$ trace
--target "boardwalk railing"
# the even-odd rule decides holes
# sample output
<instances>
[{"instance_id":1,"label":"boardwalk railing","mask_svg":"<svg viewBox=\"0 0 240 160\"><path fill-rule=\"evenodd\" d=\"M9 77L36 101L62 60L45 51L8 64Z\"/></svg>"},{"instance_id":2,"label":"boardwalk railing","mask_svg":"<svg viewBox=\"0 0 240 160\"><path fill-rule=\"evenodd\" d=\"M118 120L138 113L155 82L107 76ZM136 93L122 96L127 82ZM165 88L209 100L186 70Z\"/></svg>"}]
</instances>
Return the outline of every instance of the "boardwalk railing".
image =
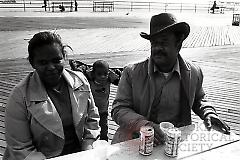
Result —
<instances>
[{"instance_id":1,"label":"boardwalk railing","mask_svg":"<svg viewBox=\"0 0 240 160\"><path fill-rule=\"evenodd\" d=\"M210 9L212 5L212 2L199 4L201 3L169 3L154 1L150 2L136 1L130 1L132 0L126 1L122 0L118 1L119 0L113 0L114 6L114 11L162 11L160 12L175 11L184 12L188 11L197 13L198 12L209 12ZM40 11L44 11L45 9L43 1L39 1L41 0L36 1L22 0L23 1L18 1L11 3L5 3L0 1L0 10L4 9L13 10L19 10L19 9L24 11L28 10ZM93 9L94 0L77 0L77 5L78 11L84 10L92 11ZM228 11L235 12L240 11L240 3L223 3L219 4L219 6L223 6L225 8L225 12ZM75 3L75 0L47 0L47 6L49 12L52 8L52 4L57 3ZM105 2L109 2L107 1L105 0Z\"/></svg>"}]
</instances>

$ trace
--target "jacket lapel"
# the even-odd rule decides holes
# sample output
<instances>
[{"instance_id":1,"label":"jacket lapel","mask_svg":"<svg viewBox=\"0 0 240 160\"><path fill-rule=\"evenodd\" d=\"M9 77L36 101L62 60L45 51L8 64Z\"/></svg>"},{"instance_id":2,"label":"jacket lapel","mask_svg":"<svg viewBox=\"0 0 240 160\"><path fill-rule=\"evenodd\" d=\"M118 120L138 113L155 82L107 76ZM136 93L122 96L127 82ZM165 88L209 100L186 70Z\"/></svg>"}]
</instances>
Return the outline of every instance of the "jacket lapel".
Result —
<instances>
[{"instance_id":1,"label":"jacket lapel","mask_svg":"<svg viewBox=\"0 0 240 160\"><path fill-rule=\"evenodd\" d=\"M178 127L185 126L185 125L189 125L191 122L191 112L190 101L190 97L191 75L190 69L187 65L185 61L182 59L180 55L179 56L179 61L181 76L181 87L180 92L181 96L180 103L181 108L180 111L180 123L178 123Z\"/></svg>"},{"instance_id":2,"label":"jacket lapel","mask_svg":"<svg viewBox=\"0 0 240 160\"><path fill-rule=\"evenodd\" d=\"M72 112L73 116L74 126L78 126L78 125L80 121L83 117L84 113L85 113L87 108L85 107L89 105L88 104L89 91L84 90L84 88L80 87L79 88L74 90L70 89L69 90L70 97L72 106Z\"/></svg>"},{"instance_id":3,"label":"jacket lapel","mask_svg":"<svg viewBox=\"0 0 240 160\"><path fill-rule=\"evenodd\" d=\"M29 82L29 86L27 92L26 102L27 108L28 110L31 114L41 125L54 134L63 139L64 139L64 135L63 128L60 117L56 109L51 100L48 96L44 86L43 85L37 73L38 72L34 72L32 76L30 77Z\"/></svg>"},{"instance_id":4,"label":"jacket lapel","mask_svg":"<svg viewBox=\"0 0 240 160\"><path fill-rule=\"evenodd\" d=\"M50 131L54 134L63 139L64 139L64 135L63 128L61 121L61 119L52 102L49 97L47 101L37 102L36 102L28 107L28 110L37 121L48 130Z\"/></svg>"},{"instance_id":5,"label":"jacket lapel","mask_svg":"<svg viewBox=\"0 0 240 160\"><path fill-rule=\"evenodd\" d=\"M79 75L76 75L76 73L69 70L65 70L64 69L63 74L69 85L68 84L69 91L72 107L72 112L73 116L74 126L77 127L83 117L83 116L86 111L86 106L88 106L88 99L90 92L89 88L86 88L84 84L83 86L83 81L78 77L81 77L80 72ZM72 73L70 76L69 72L73 72Z\"/></svg>"},{"instance_id":6,"label":"jacket lapel","mask_svg":"<svg viewBox=\"0 0 240 160\"><path fill-rule=\"evenodd\" d=\"M180 107L179 118L177 122L175 123L176 125L176 127L180 127L185 126L191 124L191 107L189 105L189 98L186 94L186 93L183 88L183 83L181 83L180 94L181 94L180 103Z\"/></svg>"},{"instance_id":7,"label":"jacket lapel","mask_svg":"<svg viewBox=\"0 0 240 160\"><path fill-rule=\"evenodd\" d=\"M149 94L150 92L149 97L150 102L149 100L149 106L147 114L147 119L151 119L150 118L152 107L152 105L154 100L155 94L155 90L154 81L152 75L153 77L153 72L152 74L153 69L152 66L153 68L152 62L150 57L148 60L148 75L149 79L148 77L149 83L148 82L149 86Z\"/></svg>"},{"instance_id":8,"label":"jacket lapel","mask_svg":"<svg viewBox=\"0 0 240 160\"><path fill-rule=\"evenodd\" d=\"M190 94L191 78L191 74L190 69L186 63L179 54L178 60L179 58L179 63L181 75L181 82L182 88L184 91L189 100ZM188 100L189 106L190 104L190 100L189 102Z\"/></svg>"}]
</instances>

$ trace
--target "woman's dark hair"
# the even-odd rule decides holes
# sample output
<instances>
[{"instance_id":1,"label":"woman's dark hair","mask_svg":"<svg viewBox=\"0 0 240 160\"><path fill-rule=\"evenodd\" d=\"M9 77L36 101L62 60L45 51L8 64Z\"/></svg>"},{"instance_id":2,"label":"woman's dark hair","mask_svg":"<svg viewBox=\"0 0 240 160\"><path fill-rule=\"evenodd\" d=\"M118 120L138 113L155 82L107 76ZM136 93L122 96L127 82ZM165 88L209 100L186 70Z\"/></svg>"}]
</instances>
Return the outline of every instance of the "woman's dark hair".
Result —
<instances>
[{"instance_id":1,"label":"woman's dark hair","mask_svg":"<svg viewBox=\"0 0 240 160\"><path fill-rule=\"evenodd\" d=\"M29 41L28 50L28 59L31 65L33 61L35 55L34 54L34 50L39 47L41 47L45 45L50 45L56 43L60 45L64 59L66 57L65 52L63 52L63 48L64 48L60 35L58 35L58 34L47 31L43 32L40 32L34 35L32 39Z\"/></svg>"}]
</instances>

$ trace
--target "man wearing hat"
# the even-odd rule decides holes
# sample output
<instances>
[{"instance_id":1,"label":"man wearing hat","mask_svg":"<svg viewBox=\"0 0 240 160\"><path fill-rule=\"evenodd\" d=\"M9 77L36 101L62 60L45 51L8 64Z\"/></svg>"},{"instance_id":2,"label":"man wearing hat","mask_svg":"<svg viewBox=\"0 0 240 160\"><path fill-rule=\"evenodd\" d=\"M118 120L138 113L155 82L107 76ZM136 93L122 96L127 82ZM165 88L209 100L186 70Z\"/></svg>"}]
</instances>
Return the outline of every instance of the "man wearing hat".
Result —
<instances>
[{"instance_id":1,"label":"man wearing hat","mask_svg":"<svg viewBox=\"0 0 240 160\"><path fill-rule=\"evenodd\" d=\"M201 69L196 65L183 59L179 53L183 42L188 36L190 31L190 27L187 23L183 22L178 23L174 15L167 13L160 13L162 14L152 16L150 24L150 34L143 33L139 34L144 38L150 41L151 45L151 56L147 60L125 67L120 80L116 97L113 103L112 117L116 123L120 125L114 136L112 143L116 143L132 139L137 137L141 126L150 125L155 129L154 141L156 145L163 143L163 133L159 128L159 123L165 121L171 122L177 127L185 126L191 124L191 110L202 119L209 130L214 125L226 133L229 133L230 128L218 116L215 110L204 98L205 94L202 87L203 77Z\"/></svg>"}]
</instances>

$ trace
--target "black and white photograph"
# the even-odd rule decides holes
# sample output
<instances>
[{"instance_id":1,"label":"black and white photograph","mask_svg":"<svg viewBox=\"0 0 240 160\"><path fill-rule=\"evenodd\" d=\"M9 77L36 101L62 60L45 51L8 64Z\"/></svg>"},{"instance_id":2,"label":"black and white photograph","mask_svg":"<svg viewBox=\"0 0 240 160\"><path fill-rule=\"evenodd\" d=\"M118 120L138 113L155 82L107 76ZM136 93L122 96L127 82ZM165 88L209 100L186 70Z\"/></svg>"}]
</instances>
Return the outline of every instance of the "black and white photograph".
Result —
<instances>
[{"instance_id":1,"label":"black and white photograph","mask_svg":"<svg viewBox=\"0 0 240 160\"><path fill-rule=\"evenodd\" d=\"M239 160L240 152L240 0L60 0L0 0L0 159L5 160L158 160Z\"/></svg>"}]
</instances>

